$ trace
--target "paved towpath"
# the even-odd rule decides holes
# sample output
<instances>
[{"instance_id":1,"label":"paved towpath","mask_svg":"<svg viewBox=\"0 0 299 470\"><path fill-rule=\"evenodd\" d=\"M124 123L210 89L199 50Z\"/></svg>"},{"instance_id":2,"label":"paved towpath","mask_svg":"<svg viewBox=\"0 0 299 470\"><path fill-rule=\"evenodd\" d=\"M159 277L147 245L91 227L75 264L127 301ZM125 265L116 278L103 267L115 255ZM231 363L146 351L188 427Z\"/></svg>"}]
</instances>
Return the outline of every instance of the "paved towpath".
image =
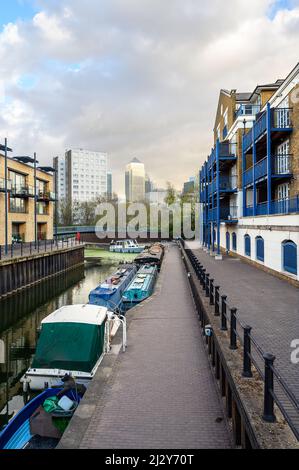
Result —
<instances>
[{"instance_id":1,"label":"paved towpath","mask_svg":"<svg viewBox=\"0 0 299 470\"><path fill-rule=\"evenodd\" d=\"M230 434L223 413L216 385L207 358L185 271L177 245L170 244L164 261L156 291L152 298L128 314L133 316L128 330L128 348L126 353L119 355L112 370L112 374L104 390L97 389L97 377L84 398L80 415L84 420L84 406L88 410L93 409L91 418L76 446L82 448L124 449L129 448L137 449L166 448L172 449L187 448L231 448ZM71 424L59 447L76 447L70 443L76 429ZM90 408L88 403L95 400L95 408Z\"/></svg>"},{"instance_id":2,"label":"paved towpath","mask_svg":"<svg viewBox=\"0 0 299 470\"><path fill-rule=\"evenodd\" d=\"M194 249L193 243L188 244L214 280L214 285L220 285L222 294L228 295L228 301L231 307L238 307L238 314L241 320L252 327L252 333L264 351L276 355L275 365L299 402L299 364L291 363L291 342L295 339L299 339L299 289L285 281L275 277L241 260L228 256L224 256L222 261L217 261L201 249ZM299 419L297 415L296 422L299 430Z\"/></svg>"}]
</instances>

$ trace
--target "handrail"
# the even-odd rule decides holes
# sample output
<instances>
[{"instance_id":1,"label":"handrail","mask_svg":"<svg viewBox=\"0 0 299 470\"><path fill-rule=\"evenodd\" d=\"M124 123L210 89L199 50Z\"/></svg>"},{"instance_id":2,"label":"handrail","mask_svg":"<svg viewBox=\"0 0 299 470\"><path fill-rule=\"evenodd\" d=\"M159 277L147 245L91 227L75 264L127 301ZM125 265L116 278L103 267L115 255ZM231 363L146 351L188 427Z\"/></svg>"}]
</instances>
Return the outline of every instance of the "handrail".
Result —
<instances>
[{"instance_id":1,"label":"handrail","mask_svg":"<svg viewBox=\"0 0 299 470\"><path fill-rule=\"evenodd\" d=\"M227 331L231 339L231 349L238 349L237 338L243 349L243 354L244 368L249 366L249 370L243 370L243 376L247 377L251 377L251 363L253 364L264 384L265 389L264 396L264 410L263 419L268 422L275 422L274 406L274 401L286 420L297 439L299 440L299 427L297 423L297 415L299 411L299 402L280 373L274 365L275 357L266 353L252 334L251 328L244 324L242 320L237 316L235 307L231 309L226 295L220 295L220 286L214 287L214 280L210 280L210 276L191 249L184 249L204 290L205 296L210 298L210 305L215 305L215 316L221 317L221 329ZM274 391L274 378L276 379L286 398L287 402L285 405ZM250 345L254 346L255 351L263 362L265 367L264 373L251 351ZM243 332L247 329L247 337L249 341L249 351L238 330L238 326L242 328ZM296 414L296 424L290 413L290 405ZM245 364L245 358L250 359L249 364ZM232 314L229 319L228 308ZM244 372L248 372L247 376Z\"/></svg>"}]
</instances>

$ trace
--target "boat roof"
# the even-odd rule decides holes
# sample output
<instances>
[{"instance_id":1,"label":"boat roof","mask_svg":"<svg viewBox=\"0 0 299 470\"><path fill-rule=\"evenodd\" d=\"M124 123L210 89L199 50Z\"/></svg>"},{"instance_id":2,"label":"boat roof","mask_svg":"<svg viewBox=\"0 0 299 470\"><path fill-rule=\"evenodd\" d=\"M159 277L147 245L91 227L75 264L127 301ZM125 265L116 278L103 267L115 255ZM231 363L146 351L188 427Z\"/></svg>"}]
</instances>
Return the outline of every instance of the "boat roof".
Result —
<instances>
[{"instance_id":1,"label":"boat roof","mask_svg":"<svg viewBox=\"0 0 299 470\"><path fill-rule=\"evenodd\" d=\"M64 306L59 309L55 311L44 319L41 323L43 324L52 323L77 323L88 324L101 325L106 318L108 310L106 307L87 304L81 304L75 305Z\"/></svg>"}]
</instances>

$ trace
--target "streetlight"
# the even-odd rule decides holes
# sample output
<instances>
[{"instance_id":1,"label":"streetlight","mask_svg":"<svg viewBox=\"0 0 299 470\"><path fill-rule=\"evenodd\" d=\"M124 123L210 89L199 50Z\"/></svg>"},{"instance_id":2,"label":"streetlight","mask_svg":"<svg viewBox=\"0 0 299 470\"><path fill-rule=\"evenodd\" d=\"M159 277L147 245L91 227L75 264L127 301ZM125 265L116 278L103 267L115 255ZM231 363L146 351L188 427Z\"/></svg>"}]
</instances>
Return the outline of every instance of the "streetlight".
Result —
<instances>
[{"instance_id":1,"label":"streetlight","mask_svg":"<svg viewBox=\"0 0 299 470\"><path fill-rule=\"evenodd\" d=\"M12 152L12 149L8 148L7 143L7 138L5 138L5 142L4 147L1 143L0 146L0 151L4 151L5 153L5 175L4 179L5 187L5 253L7 256L8 252L8 196L8 188L7 184L8 180L8 167L7 162L8 156L8 152Z\"/></svg>"}]
</instances>

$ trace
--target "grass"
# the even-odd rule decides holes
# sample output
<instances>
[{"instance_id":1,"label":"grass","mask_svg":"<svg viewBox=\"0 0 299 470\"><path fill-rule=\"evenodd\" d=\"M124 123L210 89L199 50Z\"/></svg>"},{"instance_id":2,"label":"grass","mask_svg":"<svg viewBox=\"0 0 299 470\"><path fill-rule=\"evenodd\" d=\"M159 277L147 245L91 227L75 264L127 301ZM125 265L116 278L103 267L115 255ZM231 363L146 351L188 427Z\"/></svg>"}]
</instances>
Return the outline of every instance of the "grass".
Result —
<instances>
[{"instance_id":1,"label":"grass","mask_svg":"<svg viewBox=\"0 0 299 470\"><path fill-rule=\"evenodd\" d=\"M136 258L137 254L135 253L113 253L103 249L91 249L87 248L86 250L85 248L85 258L92 257L98 257L102 259L103 259L103 261L107 260L115 262L121 261L125 261L128 262L132 261Z\"/></svg>"}]
</instances>

